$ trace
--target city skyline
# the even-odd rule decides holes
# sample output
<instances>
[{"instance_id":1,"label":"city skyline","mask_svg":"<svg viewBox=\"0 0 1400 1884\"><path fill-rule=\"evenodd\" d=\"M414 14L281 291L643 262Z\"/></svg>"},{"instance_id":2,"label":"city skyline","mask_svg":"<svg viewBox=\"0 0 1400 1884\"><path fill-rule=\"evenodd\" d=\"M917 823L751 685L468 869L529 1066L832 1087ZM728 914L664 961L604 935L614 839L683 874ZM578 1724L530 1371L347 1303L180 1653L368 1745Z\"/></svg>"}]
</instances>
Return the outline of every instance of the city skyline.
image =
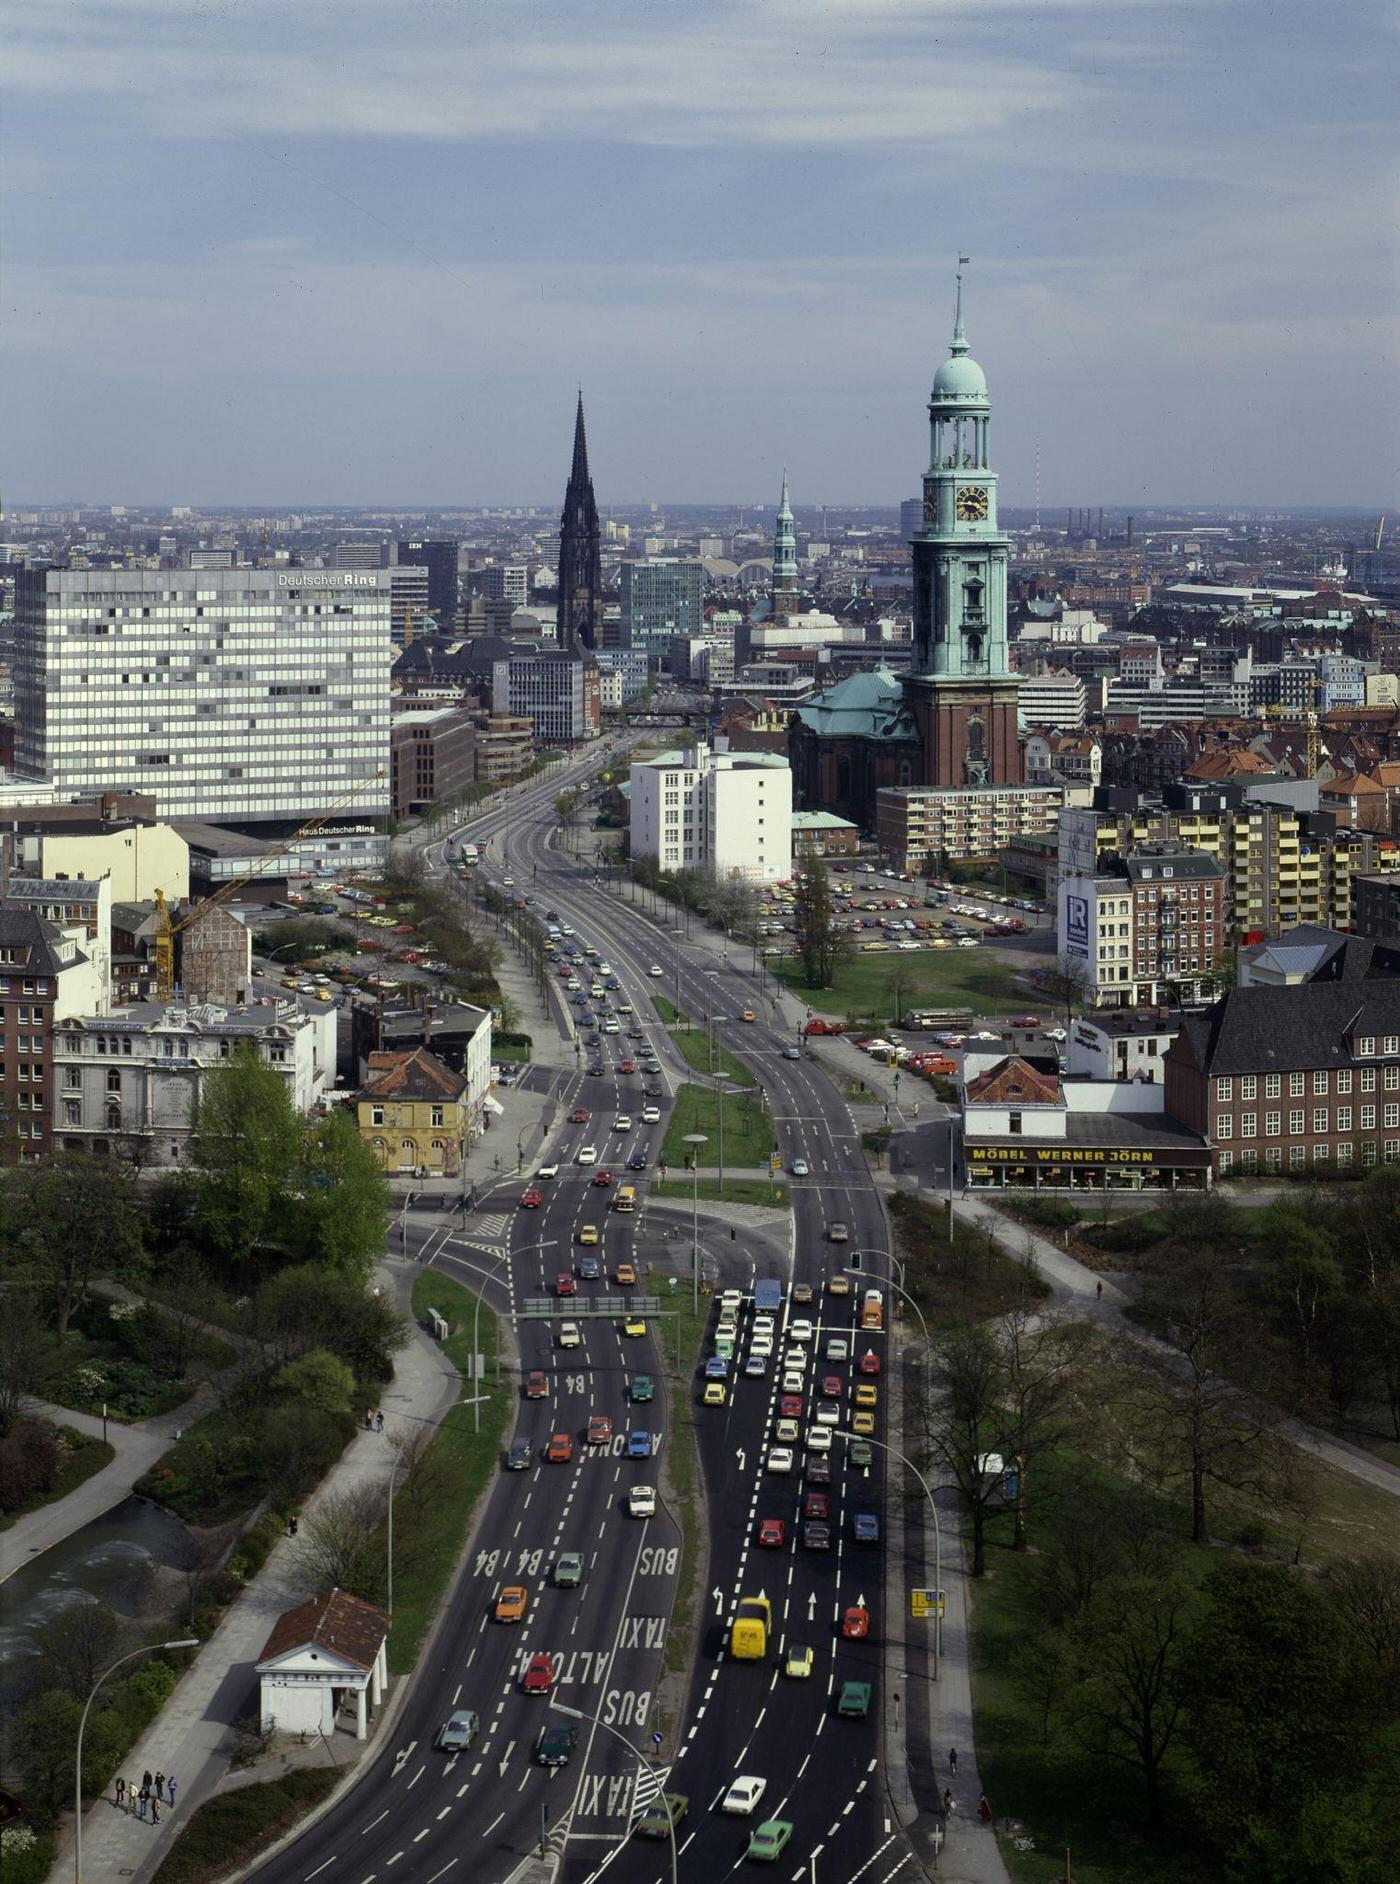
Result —
<instances>
[{"instance_id":1,"label":"city skyline","mask_svg":"<svg viewBox=\"0 0 1400 1884\"><path fill-rule=\"evenodd\" d=\"M968 252L968 336L994 381L1005 507L1030 508L1038 452L1046 520L1065 505L1392 508L1395 476L1394 259L1374 232L1389 227L1392 24L1376 4L1354 9L1344 42L1312 8L1239 9L905 0L704 4L672 18L641 7L419 10L244 4L213 14L159 0L81 1L11 22L4 206L9 311L5 489L28 500L404 507L553 504L580 381L602 510L663 490L700 505L777 488L787 462L796 506L898 503L922 471L923 399L946 346L956 253ZM1323 359L1328 430L1309 403Z\"/></svg>"}]
</instances>

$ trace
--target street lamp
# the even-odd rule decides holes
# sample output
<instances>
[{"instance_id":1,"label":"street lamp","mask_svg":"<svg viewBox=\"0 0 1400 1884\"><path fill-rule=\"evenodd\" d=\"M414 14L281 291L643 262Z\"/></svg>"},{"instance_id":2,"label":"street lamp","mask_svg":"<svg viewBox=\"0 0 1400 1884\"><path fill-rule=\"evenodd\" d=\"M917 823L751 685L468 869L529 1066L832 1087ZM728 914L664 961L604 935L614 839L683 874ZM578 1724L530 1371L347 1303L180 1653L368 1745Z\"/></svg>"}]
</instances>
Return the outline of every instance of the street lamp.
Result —
<instances>
[{"instance_id":1,"label":"street lamp","mask_svg":"<svg viewBox=\"0 0 1400 1884\"><path fill-rule=\"evenodd\" d=\"M925 1317L916 1300L904 1286L890 1278L886 1284L913 1308L922 1330L926 1349L931 1348L931 1338ZM853 1251L854 1255L872 1254L887 1255L889 1252L873 1250ZM847 1273L854 1274L862 1273L857 1264L850 1263L846 1265Z\"/></svg>"},{"instance_id":2,"label":"street lamp","mask_svg":"<svg viewBox=\"0 0 1400 1884\"><path fill-rule=\"evenodd\" d=\"M625 1746L647 1770L656 1786L666 1812L669 1831L669 1843L673 1884L678 1884L678 1861L676 1848L675 1823L670 1803L654 1764L627 1736L598 1716L591 1717L551 1697L548 1704L550 1709L572 1719L583 1721L591 1719L594 1726L602 1728ZM654 1738L659 1744L659 1735Z\"/></svg>"},{"instance_id":3,"label":"street lamp","mask_svg":"<svg viewBox=\"0 0 1400 1884\"><path fill-rule=\"evenodd\" d=\"M938 1513L932 1492L922 1474L907 1456L892 1445L869 1436L855 1434L847 1429L838 1427L833 1429L837 1436L848 1442L858 1437L866 1437L866 1442L885 1451L898 1460L917 1478L927 1500L932 1514L935 1534L935 1585L936 1601L933 1656L934 1661L933 1676L935 1680L939 1677L943 1596L941 1572L941 1532Z\"/></svg>"},{"instance_id":4,"label":"street lamp","mask_svg":"<svg viewBox=\"0 0 1400 1884\"><path fill-rule=\"evenodd\" d=\"M693 1198L692 1276L693 1288L693 1312L698 1313L698 1287L700 1267L700 1254L698 1238L698 1164L699 1148L708 1143L707 1135L696 1133L685 1134L683 1142L695 1148L692 1155Z\"/></svg>"},{"instance_id":5,"label":"street lamp","mask_svg":"<svg viewBox=\"0 0 1400 1884\"><path fill-rule=\"evenodd\" d=\"M125 1663L158 1650L191 1648L199 1646L198 1638L187 1638L142 1646L118 1658L99 1676L88 1697L82 1712L77 1739L75 1770L75 1884L82 1884L82 1747L87 1716L93 1701L106 1679Z\"/></svg>"}]
</instances>

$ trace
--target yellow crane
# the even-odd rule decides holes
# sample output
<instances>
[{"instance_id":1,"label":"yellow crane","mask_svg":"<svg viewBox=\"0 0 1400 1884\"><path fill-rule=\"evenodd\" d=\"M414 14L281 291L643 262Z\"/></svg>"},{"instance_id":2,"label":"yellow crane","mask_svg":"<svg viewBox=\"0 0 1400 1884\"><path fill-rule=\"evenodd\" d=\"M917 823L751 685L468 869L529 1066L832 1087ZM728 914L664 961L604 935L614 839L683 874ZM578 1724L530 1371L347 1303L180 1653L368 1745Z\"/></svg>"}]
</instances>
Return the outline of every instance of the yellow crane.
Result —
<instances>
[{"instance_id":1,"label":"yellow crane","mask_svg":"<svg viewBox=\"0 0 1400 1884\"><path fill-rule=\"evenodd\" d=\"M338 811L358 797L372 784L386 776L381 767L369 780L363 782L286 837L268 846L252 866L196 904L178 921L172 922L162 888L156 891L156 931L154 942L157 999L168 1003L174 995L174 941L204 910L218 905L259 876L269 865L299 842L324 826Z\"/></svg>"},{"instance_id":2,"label":"yellow crane","mask_svg":"<svg viewBox=\"0 0 1400 1884\"><path fill-rule=\"evenodd\" d=\"M1305 752L1308 778L1316 776L1321 756L1320 720L1316 705L1321 684L1315 675L1309 677L1308 686L1309 706L1301 711L1291 706L1275 705L1264 707L1263 712L1267 719L1279 721L1301 721L1305 731Z\"/></svg>"}]
</instances>

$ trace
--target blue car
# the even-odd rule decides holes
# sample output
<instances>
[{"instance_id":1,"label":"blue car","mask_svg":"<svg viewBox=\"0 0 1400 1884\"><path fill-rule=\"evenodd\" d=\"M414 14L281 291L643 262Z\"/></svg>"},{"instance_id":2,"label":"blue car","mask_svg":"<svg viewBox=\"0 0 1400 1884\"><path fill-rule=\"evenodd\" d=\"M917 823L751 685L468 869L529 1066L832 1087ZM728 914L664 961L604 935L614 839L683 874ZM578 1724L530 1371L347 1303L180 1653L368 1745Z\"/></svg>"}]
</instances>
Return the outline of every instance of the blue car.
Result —
<instances>
[{"instance_id":1,"label":"blue car","mask_svg":"<svg viewBox=\"0 0 1400 1884\"><path fill-rule=\"evenodd\" d=\"M590 1255L583 1255L578 1258L576 1269L579 1279L586 1280L599 1280L601 1275L601 1266L597 1257Z\"/></svg>"},{"instance_id":2,"label":"blue car","mask_svg":"<svg viewBox=\"0 0 1400 1884\"><path fill-rule=\"evenodd\" d=\"M597 1047L601 1046L601 1035L595 1031L587 1035L587 1044L592 1047Z\"/></svg>"},{"instance_id":3,"label":"blue car","mask_svg":"<svg viewBox=\"0 0 1400 1884\"><path fill-rule=\"evenodd\" d=\"M606 988L611 991L619 991L621 987L620 980L615 976L609 976L605 983Z\"/></svg>"},{"instance_id":4,"label":"blue car","mask_svg":"<svg viewBox=\"0 0 1400 1884\"><path fill-rule=\"evenodd\" d=\"M859 1543L874 1544L879 1543L880 1529L878 1516L872 1513L859 1512L854 1515L853 1526L855 1541Z\"/></svg>"},{"instance_id":5,"label":"blue car","mask_svg":"<svg viewBox=\"0 0 1400 1884\"><path fill-rule=\"evenodd\" d=\"M645 1152L639 1151L632 1156L628 1162L628 1169L636 1171L640 1171L647 1167L648 1160Z\"/></svg>"},{"instance_id":6,"label":"blue car","mask_svg":"<svg viewBox=\"0 0 1400 1884\"><path fill-rule=\"evenodd\" d=\"M729 1361L727 1357L719 1355L713 1355L706 1360L704 1373L707 1380L722 1380L727 1377L729 1370Z\"/></svg>"},{"instance_id":7,"label":"blue car","mask_svg":"<svg viewBox=\"0 0 1400 1884\"><path fill-rule=\"evenodd\" d=\"M648 1431L635 1431L628 1434L626 1456L630 1459L649 1459L652 1455L652 1434Z\"/></svg>"}]
</instances>

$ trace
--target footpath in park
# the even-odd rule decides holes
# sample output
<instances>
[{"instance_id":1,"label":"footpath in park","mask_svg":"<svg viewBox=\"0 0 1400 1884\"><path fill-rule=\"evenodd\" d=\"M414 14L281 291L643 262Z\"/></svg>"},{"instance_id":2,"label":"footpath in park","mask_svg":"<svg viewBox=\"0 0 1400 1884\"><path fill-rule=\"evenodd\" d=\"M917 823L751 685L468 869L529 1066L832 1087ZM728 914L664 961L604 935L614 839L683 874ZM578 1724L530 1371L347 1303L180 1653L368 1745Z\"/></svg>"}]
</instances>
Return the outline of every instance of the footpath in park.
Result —
<instances>
[{"instance_id":1,"label":"footpath in park","mask_svg":"<svg viewBox=\"0 0 1400 1884\"><path fill-rule=\"evenodd\" d=\"M158 1827L116 1807L111 1788L86 1810L83 1827L84 1868L90 1877L131 1879L140 1884L152 1874L190 1813L222 1787L236 1743L236 1723L257 1710L257 1684L253 1669L278 1616L312 1592L297 1568L297 1546L285 1537L274 1548L261 1572L230 1606L210 1640L201 1649L160 1714L123 1762L122 1776L139 1784L144 1771L161 1772L178 1781L176 1807L164 1809ZM357 1430L339 1461L303 1509L307 1516L324 1500L387 1478L394 1455L391 1440L437 1424L457 1398L461 1380L431 1339L414 1323L411 1341L396 1357L393 1381L380 1397L386 1425L383 1434ZM347 1766L377 1744L375 1738L405 1676L393 1684L367 1742L339 1733L315 1750L316 1763ZM411 1319L410 1292L416 1266L379 1272L379 1281ZM71 1835L51 1874L52 1884L62 1884L72 1868Z\"/></svg>"}]
</instances>

